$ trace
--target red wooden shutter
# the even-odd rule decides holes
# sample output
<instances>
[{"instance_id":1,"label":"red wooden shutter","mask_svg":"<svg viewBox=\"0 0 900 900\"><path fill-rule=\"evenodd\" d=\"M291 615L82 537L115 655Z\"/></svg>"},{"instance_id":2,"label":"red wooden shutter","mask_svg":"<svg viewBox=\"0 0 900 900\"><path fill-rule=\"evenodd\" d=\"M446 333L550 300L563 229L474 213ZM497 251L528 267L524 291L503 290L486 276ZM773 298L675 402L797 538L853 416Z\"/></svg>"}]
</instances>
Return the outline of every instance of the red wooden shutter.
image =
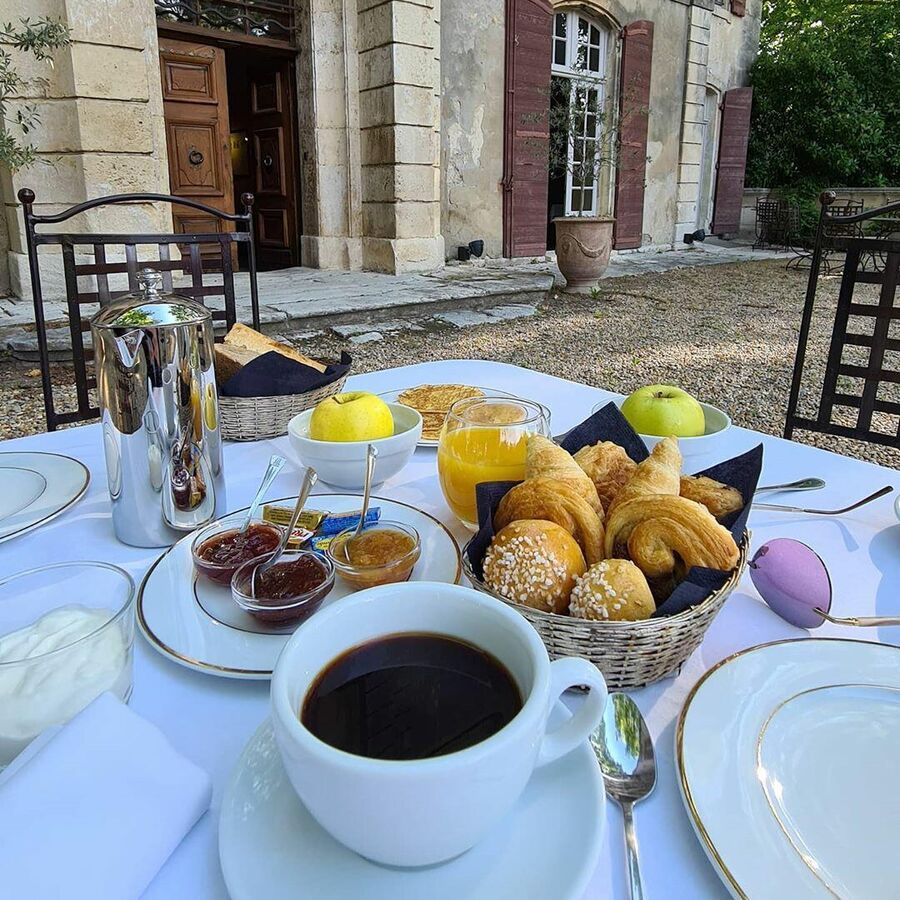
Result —
<instances>
[{"instance_id":1,"label":"red wooden shutter","mask_svg":"<svg viewBox=\"0 0 900 900\"><path fill-rule=\"evenodd\" d=\"M731 0L731 11L733 15L743 17L746 12L746 4L745 0Z\"/></svg>"},{"instance_id":2,"label":"red wooden shutter","mask_svg":"<svg viewBox=\"0 0 900 900\"><path fill-rule=\"evenodd\" d=\"M546 252L549 164L549 99L553 14L550 0L506 0L505 110L503 198L504 255L509 257L542 255Z\"/></svg>"},{"instance_id":3,"label":"red wooden shutter","mask_svg":"<svg viewBox=\"0 0 900 900\"><path fill-rule=\"evenodd\" d=\"M643 215L653 38L653 22L641 20L631 23L623 28L620 100L620 151L616 175L614 245L616 249L640 248L642 240Z\"/></svg>"},{"instance_id":4,"label":"red wooden shutter","mask_svg":"<svg viewBox=\"0 0 900 900\"><path fill-rule=\"evenodd\" d=\"M740 221L752 102L752 87L742 87L725 92L722 107L713 217L711 228L713 234L720 235L738 232Z\"/></svg>"}]
</instances>

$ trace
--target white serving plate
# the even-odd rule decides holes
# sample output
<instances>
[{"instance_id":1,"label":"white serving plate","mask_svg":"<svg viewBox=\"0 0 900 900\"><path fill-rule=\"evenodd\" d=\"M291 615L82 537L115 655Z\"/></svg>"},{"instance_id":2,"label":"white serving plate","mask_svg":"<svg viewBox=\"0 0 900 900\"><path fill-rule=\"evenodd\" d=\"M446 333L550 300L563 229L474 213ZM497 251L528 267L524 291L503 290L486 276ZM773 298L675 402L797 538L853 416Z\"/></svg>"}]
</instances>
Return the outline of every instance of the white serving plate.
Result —
<instances>
[{"instance_id":1,"label":"white serving plate","mask_svg":"<svg viewBox=\"0 0 900 900\"><path fill-rule=\"evenodd\" d=\"M137 598L137 617L142 632L152 646L165 656L190 668L225 677L256 679L270 679L278 654L298 624L283 626L266 625L242 610L234 603L228 587L215 584L195 573L191 552L193 533L183 538L160 557L143 578ZM381 520L391 520L410 525L418 531L421 543L421 554L409 581L436 581L456 583L461 575L461 560L458 545L446 527L432 516L407 504L373 496L371 505L381 507ZM363 498L353 494L315 494L309 498L308 507L337 513L359 510ZM334 588L324 601L323 606L334 602L352 591L336 573ZM296 498L283 498L266 502L293 506ZM245 510L239 510L224 518L239 522Z\"/></svg>"},{"instance_id":2,"label":"white serving plate","mask_svg":"<svg viewBox=\"0 0 900 900\"><path fill-rule=\"evenodd\" d=\"M900 867L895 841L900 831L900 767L896 764L900 737L900 647L853 640L809 638L761 645L730 657L708 672L688 697L676 733L676 753L683 799L701 843L732 895L741 898L862 898L880 900L897 897Z\"/></svg>"},{"instance_id":3,"label":"white serving plate","mask_svg":"<svg viewBox=\"0 0 900 900\"><path fill-rule=\"evenodd\" d=\"M460 382L459 385L467 387L473 387L481 390L486 397L495 397L511 399L522 399L513 394L497 389L465 384ZM390 391L380 393L378 396L388 403L399 403L399 396L404 392L411 389L424 386L424 384L417 384ZM420 437L416 446L437 448L440 440ZM549 423L549 412L548 414L548 425Z\"/></svg>"},{"instance_id":4,"label":"white serving plate","mask_svg":"<svg viewBox=\"0 0 900 900\"><path fill-rule=\"evenodd\" d=\"M16 537L42 525L70 507L84 495L90 482L90 473L80 461L62 455L38 452L2 452L0 456L0 542Z\"/></svg>"},{"instance_id":5,"label":"white serving plate","mask_svg":"<svg viewBox=\"0 0 900 900\"><path fill-rule=\"evenodd\" d=\"M245 748L225 789L219 821L219 855L225 882L232 900L347 900L354 897L369 900L545 900L580 900L596 865L605 830L605 798L597 761L587 743L559 760L536 771L514 808L476 847L443 865L413 869L386 867L370 862L341 845L318 825L295 794L282 765L270 723L264 722ZM558 702L550 719L555 725L569 714Z\"/></svg>"}]
</instances>

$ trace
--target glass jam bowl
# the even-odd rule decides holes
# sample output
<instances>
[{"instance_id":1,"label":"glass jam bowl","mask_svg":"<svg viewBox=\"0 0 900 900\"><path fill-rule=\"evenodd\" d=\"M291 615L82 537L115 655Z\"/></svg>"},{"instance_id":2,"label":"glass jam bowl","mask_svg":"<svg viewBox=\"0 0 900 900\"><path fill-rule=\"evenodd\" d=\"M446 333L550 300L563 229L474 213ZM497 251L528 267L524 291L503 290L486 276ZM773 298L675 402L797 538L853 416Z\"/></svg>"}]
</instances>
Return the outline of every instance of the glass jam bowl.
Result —
<instances>
[{"instance_id":1,"label":"glass jam bowl","mask_svg":"<svg viewBox=\"0 0 900 900\"><path fill-rule=\"evenodd\" d=\"M123 701L127 701L132 691L135 585L129 574L121 568L103 562L81 561L49 564L0 578L0 771L45 728L67 722L104 691L110 691Z\"/></svg>"},{"instance_id":2,"label":"glass jam bowl","mask_svg":"<svg viewBox=\"0 0 900 900\"><path fill-rule=\"evenodd\" d=\"M272 557L271 552L242 564L235 572L231 582L232 597L239 607L261 621L275 625L281 625L305 620L317 610L334 585L335 575L333 563L322 554L309 550L285 550L277 563L257 578L255 592L251 588L251 579L255 569Z\"/></svg>"},{"instance_id":3,"label":"glass jam bowl","mask_svg":"<svg viewBox=\"0 0 900 900\"><path fill-rule=\"evenodd\" d=\"M240 566L251 560L274 552L282 539L283 533L281 526L259 520L252 521L247 531L241 536L240 529L243 519L242 514L229 516L211 523L197 532L192 542L191 550L195 571L217 584L229 586L235 573Z\"/></svg>"},{"instance_id":4,"label":"glass jam bowl","mask_svg":"<svg viewBox=\"0 0 900 900\"><path fill-rule=\"evenodd\" d=\"M383 584L407 581L421 554L421 544L418 532L409 525L394 521L382 520L376 524L365 528L358 538L354 538L356 528L351 528L339 533L326 548L327 555L340 576L354 588L363 589ZM361 544L356 551L347 545L355 540Z\"/></svg>"}]
</instances>

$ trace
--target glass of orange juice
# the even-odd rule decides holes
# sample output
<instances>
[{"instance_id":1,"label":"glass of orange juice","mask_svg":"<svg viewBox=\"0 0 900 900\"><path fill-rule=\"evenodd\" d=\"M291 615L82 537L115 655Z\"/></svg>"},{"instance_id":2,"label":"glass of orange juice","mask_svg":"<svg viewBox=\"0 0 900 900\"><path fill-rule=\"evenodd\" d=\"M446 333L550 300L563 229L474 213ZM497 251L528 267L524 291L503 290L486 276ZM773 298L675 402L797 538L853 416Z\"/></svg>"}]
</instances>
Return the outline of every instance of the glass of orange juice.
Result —
<instances>
[{"instance_id":1,"label":"glass of orange juice","mask_svg":"<svg viewBox=\"0 0 900 900\"><path fill-rule=\"evenodd\" d=\"M459 400L451 406L445 419L439 440L437 458L439 479L446 502L463 524L472 529L478 528L475 487L477 483L499 481L519 481L524 479L527 437L531 433L549 434L549 422L546 408L536 402L504 397L478 397Z\"/></svg>"}]
</instances>

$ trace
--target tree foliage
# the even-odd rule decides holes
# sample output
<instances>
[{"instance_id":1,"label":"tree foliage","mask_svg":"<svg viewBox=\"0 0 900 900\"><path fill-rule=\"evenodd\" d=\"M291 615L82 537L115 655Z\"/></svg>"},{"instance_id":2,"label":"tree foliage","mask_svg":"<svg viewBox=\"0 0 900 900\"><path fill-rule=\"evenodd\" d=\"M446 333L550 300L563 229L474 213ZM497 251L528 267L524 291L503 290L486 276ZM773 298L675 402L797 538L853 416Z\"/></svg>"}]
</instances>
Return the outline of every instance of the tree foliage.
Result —
<instances>
[{"instance_id":1,"label":"tree foliage","mask_svg":"<svg viewBox=\"0 0 900 900\"><path fill-rule=\"evenodd\" d=\"M7 116L9 101L19 96L24 85L24 80L16 69L14 51L30 54L38 61L52 61L53 52L69 44L69 31L61 21L45 18L33 20L25 18L16 23L9 22L0 24L0 117L4 123L0 133L0 163L12 171L31 165L36 159L35 148L27 142L27 134L39 122L40 112L34 104L22 104L12 117Z\"/></svg>"},{"instance_id":2,"label":"tree foliage","mask_svg":"<svg viewBox=\"0 0 900 900\"><path fill-rule=\"evenodd\" d=\"M870 187L900 184L900 0L764 0L759 56L751 72L754 100L746 184L753 186L786 188L805 193L832 186Z\"/></svg>"}]
</instances>

